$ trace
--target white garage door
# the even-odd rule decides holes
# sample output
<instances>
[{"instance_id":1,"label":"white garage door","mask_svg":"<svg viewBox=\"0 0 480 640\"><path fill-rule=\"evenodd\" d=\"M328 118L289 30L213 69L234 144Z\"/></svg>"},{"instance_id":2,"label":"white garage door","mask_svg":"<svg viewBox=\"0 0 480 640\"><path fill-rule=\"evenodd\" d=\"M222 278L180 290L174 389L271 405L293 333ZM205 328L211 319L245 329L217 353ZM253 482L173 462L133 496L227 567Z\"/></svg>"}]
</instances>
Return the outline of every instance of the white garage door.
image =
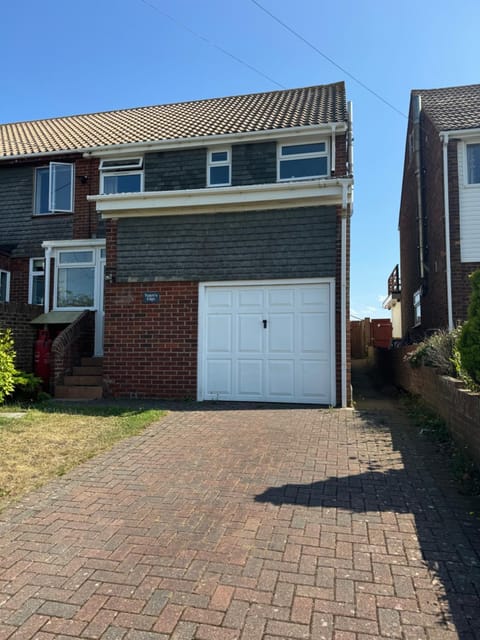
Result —
<instances>
[{"instance_id":1,"label":"white garage door","mask_svg":"<svg viewBox=\"0 0 480 640\"><path fill-rule=\"evenodd\" d=\"M199 361L199 399L232 400L335 404L333 289L333 282L294 282L285 284L200 285Z\"/></svg>"}]
</instances>

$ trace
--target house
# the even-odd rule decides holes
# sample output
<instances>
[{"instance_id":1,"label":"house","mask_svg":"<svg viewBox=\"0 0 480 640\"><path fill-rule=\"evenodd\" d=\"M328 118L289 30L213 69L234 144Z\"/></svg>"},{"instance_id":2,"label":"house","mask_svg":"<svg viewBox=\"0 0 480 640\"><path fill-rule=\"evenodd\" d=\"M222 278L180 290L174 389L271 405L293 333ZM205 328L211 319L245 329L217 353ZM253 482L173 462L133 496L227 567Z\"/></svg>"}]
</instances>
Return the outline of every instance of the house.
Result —
<instances>
[{"instance_id":1,"label":"house","mask_svg":"<svg viewBox=\"0 0 480 640\"><path fill-rule=\"evenodd\" d=\"M87 310L95 316L93 355L103 358L103 390L113 397L154 397L314 403L345 406L350 403L349 350L349 241L353 183L351 119L343 82L334 84L5 125L1 126L0 197L0 223L10 266L7 270L9 298L44 305L39 324L78 326ZM60 389L58 373L69 373L56 365L54 382Z\"/></svg>"},{"instance_id":2,"label":"house","mask_svg":"<svg viewBox=\"0 0 480 640\"><path fill-rule=\"evenodd\" d=\"M470 293L468 275L480 267L480 85L412 91L408 124L399 222L401 290L396 292L401 299L402 333L405 339L415 339L437 329L450 329L466 319Z\"/></svg>"}]
</instances>

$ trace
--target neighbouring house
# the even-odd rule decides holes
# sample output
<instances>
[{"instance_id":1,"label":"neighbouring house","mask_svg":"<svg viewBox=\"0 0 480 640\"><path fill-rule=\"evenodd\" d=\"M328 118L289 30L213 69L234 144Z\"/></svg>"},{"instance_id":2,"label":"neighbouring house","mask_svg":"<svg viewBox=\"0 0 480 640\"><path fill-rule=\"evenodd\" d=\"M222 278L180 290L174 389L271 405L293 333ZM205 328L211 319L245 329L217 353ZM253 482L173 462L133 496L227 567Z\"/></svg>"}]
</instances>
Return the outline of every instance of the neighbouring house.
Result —
<instances>
[{"instance_id":1,"label":"neighbouring house","mask_svg":"<svg viewBox=\"0 0 480 640\"><path fill-rule=\"evenodd\" d=\"M466 319L470 293L469 274L480 267L480 85L412 91L407 133L399 223L401 290L394 292L401 298L402 338L414 340L436 329L450 329Z\"/></svg>"},{"instance_id":2,"label":"neighbouring house","mask_svg":"<svg viewBox=\"0 0 480 640\"><path fill-rule=\"evenodd\" d=\"M344 82L334 84L11 124L1 126L0 197L1 258L10 299L42 305L38 323L56 327L76 323L85 311L93 312L95 331L90 354L102 359L103 393L115 397L194 398L200 400L270 401L347 406L350 402L349 290L350 230L353 185L351 111L346 101ZM86 370L63 371L70 384L97 383ZM66 390L56 377L57 394Z\"/></svg>"},{"instance_id":3,"label":"neighbouring house","mask_svg":"<svg viewBox=\"0 0 480 640\"><path fill-rule=\"evenodd\" d=\"M392 339L400 339L403 337L402 326L401 301L401 282L400 278L399 265L396 265L393 270L388 279L387 286L387 297L383 303L383 307L391 312L392 334Z\"/></svg>"}]
</instances>

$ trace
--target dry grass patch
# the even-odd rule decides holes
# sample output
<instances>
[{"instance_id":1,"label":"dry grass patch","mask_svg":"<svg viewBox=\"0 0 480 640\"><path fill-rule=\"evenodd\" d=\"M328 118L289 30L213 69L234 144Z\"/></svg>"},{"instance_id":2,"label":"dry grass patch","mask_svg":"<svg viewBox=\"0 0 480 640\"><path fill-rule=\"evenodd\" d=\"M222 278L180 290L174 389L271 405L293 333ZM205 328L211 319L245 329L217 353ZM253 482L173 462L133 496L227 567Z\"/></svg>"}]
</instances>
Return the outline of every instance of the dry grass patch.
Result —
<instances>
[{"instance_id":1,"label":"dry grass patch","mask_svg":"<svg viewBox=\"0 0 480 640\"><path fill-rule=\"evenodd\" d=\"M5 417L0 411L0 510L12 502L56 476L60 476L81 463L112 446L117 441L140 433L145 427L165 415L165 411L115 407L59 406L51 403L28 409L22 418Z\"/></svg>"}]
</instances>

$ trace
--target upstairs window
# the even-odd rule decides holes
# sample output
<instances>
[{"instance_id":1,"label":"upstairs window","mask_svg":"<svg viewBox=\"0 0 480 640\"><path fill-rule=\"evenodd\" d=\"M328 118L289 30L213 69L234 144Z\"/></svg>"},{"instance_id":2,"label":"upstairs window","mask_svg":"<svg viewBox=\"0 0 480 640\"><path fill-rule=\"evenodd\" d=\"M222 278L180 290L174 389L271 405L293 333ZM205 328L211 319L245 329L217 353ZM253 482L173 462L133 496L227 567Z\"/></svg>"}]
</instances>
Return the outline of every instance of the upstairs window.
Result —
<instances>
[{"instance_id":1,"label":"upstairs window","mask_svg":"<svg viewBox=\"0 0 480 640\"><path fill-rule=\"evenodd\" d=\"M34 212L37 216L59 212L73 212L74 165L70 163L64 163L52 162L46 167L40 167L35 170L35 183Z\"/></svg>"},{"instance_id":2,"label":"upstairs window","mask_svg":"<svg viewBox=\"0 0 480 640\"><path fill-rule=\"evenodd\" d=\"M467 178L468 184L480 184L480 143L466 145L467 157Z\"/></svg>"},{"instance_id":3,"label":"upstairs window","mask_svg":"<svg viewBox=\"0 0 480 640\"><path fill-rule=\"evenodd\" d=\"M125 158L121 159L102 159L100 166L100 190L101 194L135 193L143 191L143 158Z\"/></svg>"},{"instance_id":4,"label":"upstairs window","mask_svg":"<svg viewBox=\"0 0 480 640\"><path fill-rule=\"evenodd\" d=\"M208 181L208 186L229 186L231 183L231 153L230 149L221 149L223 150L208 151L208 165L207 169Z\"/></svg>"},{"instance_id":5,"label":"upstairs window","mask_svg":"<svg viewBox=\"0 0 480 640\"><path fill-rule=\"evenodd\" d=\"M10 286L10 273L4 270L0 270L0 302L9 302Z\"/></svg>"},{"instance_id":6,"label":"upstairs window","mask_svg":"<svg viewBox=\"0 0 480 640\"><path fill-rule=\"evenodd\" d=\"M309 142L293 144L280 144L278 148L278 180L281 181L305 179L323 177L328 175L328 162L327 141L320 142Z\"/></svg>"},{"instance_id":7,"label":"upstairs window","mask_svg":"<svg viewBox=\"0 0 480 640\"><path fill-rule=\"evenodd\" d=\"M45 258L31 258L30 261L29 295L28 300L30 304L39 305L44 305L45 277Z\"/></svg>"}]
</instances>

